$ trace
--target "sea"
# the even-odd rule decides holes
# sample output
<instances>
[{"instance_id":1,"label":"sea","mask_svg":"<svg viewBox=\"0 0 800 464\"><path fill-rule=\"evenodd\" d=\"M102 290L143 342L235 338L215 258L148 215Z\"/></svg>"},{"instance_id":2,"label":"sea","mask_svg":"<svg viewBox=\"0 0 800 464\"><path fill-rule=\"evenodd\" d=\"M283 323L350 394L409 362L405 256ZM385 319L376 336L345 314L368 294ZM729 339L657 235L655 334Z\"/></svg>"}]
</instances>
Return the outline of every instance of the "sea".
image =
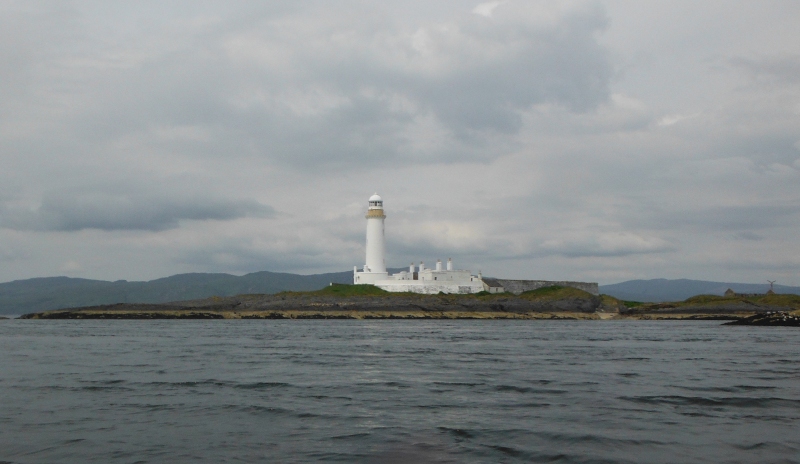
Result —
<instances>
[{"instance_id":1,"label":"sea","mask_svg":"<svg viewBox=\"0 0 800 464\"><path fill-rule=\"evenodd\" d=\"M297 463L320 462L373 463L800 463L800 331L796 328L723 326L720 321L657 321L367 320L253 320L67 321L14 319L0 321L0 463Z\"/></svg>"}]
</instances>

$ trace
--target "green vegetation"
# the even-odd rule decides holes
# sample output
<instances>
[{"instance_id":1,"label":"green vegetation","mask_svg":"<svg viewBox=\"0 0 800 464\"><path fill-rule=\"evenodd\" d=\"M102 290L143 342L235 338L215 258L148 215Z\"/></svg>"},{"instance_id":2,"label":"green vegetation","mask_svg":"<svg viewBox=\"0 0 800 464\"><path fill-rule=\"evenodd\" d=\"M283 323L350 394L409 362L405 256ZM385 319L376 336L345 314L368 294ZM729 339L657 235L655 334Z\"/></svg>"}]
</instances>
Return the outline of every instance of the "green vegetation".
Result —
<instances>
[{"instance_id":1,"label":"green vegetation","mask_svg":"<svg viewBox=\"0 0 800 464\"><path fill-rule=\"evenodd\" d=\"M699 304L712 305L722 305L737 302L751 303L761 305L788 307L800 308L800 296L792 294L774 294L766 295L728 297L713 295L699 295L691 297L677 305L695 305Z\"/></svg>"},{"instance_id":2,"label":"green vegetation","mask_svg":"<svg viewBox=\"0 0 800 464\"><path fill-rule=\"evenodd\" d=\"M359 296L375 296L388 295L391 293L372 285L357 285L337 284L336 283L319 290L311 292L304 292L309 294L321 296L338 296L342 297Z\"/></svg>"},{"instance_id":3,"label":"green vegetation","mask_svg":"<svg viewBox=\"0 0 800 464\"><path fill-rule=\"evenodd\" d=\"M440 304L457 304L466 300L477 300L485 302L497 301L498 305L520 299L535 302L545 303L563 300L590 300L598 297L589 293L572 287L556 286L544 287L517 295L510 293L491 293L484 291L472 294L442 294L430 295L407 292L388 292L372 285L333 284L319 290L300 292L282 292L276 295L288 298L323 297L343 298L356 297L412 298L422 301L433 299ZM715 295L697 295L680 302L649 303L645 302L620 300L609 295L599 295L600 308L604 311L628 310L638 312L663 311L671 308L677 310L684 308L699 307L714 308L734 304L741 310L741 304L773 306L800 310L800 296L791 294L778 294L747 297L727 297ZM241 295L236 298L248 300L260 298L264 295ZM215 300L223 298L211 297Z\"/></svg>"},{"instance_id":4,"label":"green vegetation","mask_svg":"<svg viewBox=\"0 0 800 464\"><path fill-rule=\"evenodd\" d=\"M635 301L621 301L623 305L627 308L635 308L643 305L646 303Z\"/></svg>"},{"instance_id":5,"label":"green vegetation","mask_svg":"<svg viewBox=\"0 0 800 464\"><path fill-rule=\"evenodd\" d=\"M521 295L537 295L541 296L553 294L558 292L568 287L566 287L555 285L554 286L550 286L539 288L540 289L531 290L521 293Z\"/></svg>"},{"instance_id":6,"label":"green vegetation","mask_svg":"<svg viewBox=\"0 0 800 464\"><path fill-rule=\"evenodd\" d=\"M524 292L519 295L519 298L530 300L552 300L572 298L592 298L593 295L585 291L570 287L556 286L550 286Z\"/></svg>"},{"instance_id":7,"label":"green vegetation","mask_svg":"<svg viewBox=\"0 0 800 464\"><path fill-rule=\"evenodd\" d=\"M722 296L714 295L696 295L685 300L684 303L691 304L704 304L722 302L729 302L733 299Z\"/></svg>"},{"instance_id":8,"label":"green vegetation","mask_svg":"<svg viewBox=\"0 0 800 464\"><path fill-rule=\"evenodd\" d=\"M762 297L749 299L761 304L777 306L793 307L800 310L800 295L792 294L772 294L770 295L765 295Z\"/></svg>"},{"instance_id":9,"label":"green vegetation","mask_svg":"<svg viewBox=\"0 0 800 464\"><path fill-rule=\"evenodd\" d=\"M780 294L744 296L724 296L703 294L691 297L681 302L644 303L623 301L625 307L636 312L661 311L671 310L682 311L690 310L699 311L753 311L762 310L770 307L777 308L800 310L800 296L792 294Z\"/></svg>"},{"instance_id":10,"label":"green vegetation","mask_svg":"<svg viewBox=\"0 0 800 464\"><path fill-rule=\"evenodd\" d=\"M311 291L286 291L275 294L281 296L292 298L306 296L321 296L336 297L371 296L398 297L412 297L421 299L434 298L440 301L445 300L445 301L454 302L460 299L474 299L485 300L517 298L518 296L511 293L492 293L485 291L469 294L448 294L441 292L437 294L423 294L412 292L388 292L373 285L365 284L354 285L350 284L337 284L335 283L319 290Z\"/></svg>"}]
</instances>

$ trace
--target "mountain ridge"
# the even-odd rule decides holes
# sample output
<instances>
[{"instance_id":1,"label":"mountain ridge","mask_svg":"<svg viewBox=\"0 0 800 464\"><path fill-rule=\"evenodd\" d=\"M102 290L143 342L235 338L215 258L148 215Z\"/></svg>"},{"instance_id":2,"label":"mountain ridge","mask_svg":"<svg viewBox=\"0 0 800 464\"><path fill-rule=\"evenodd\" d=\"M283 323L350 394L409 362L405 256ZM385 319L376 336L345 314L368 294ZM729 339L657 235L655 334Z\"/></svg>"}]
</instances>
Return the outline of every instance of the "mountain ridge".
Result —
<instances>
[{"instance_id":1,"label":"mountain ridge","mask_svg":"<svg viewBox=\"0 0 800 464\"><path fill-rule=\"evenodd\" d=\"M305 275L265 271L261 271L239 276L223 273L186 273L145 281L106 281L62 276L33 278L0 283L0 314L20 314L58 309L119 303L162 303L207 298L213 296L231 296L243 294L270 294L282 291L305 291L318 290L332 283L352 284L352 271ZM600 286L600 292L623 300L648 302L679 301L700 294L721 295L729 288L741 293L764 293L769 288L768 284L731 283L685 279L651 279L647 280L632 280L615 284ZM775 285L775 292L800 294L800 287Z\"/></svg>"},{"instance_id":2,"label":"mountain ridge","mask_svg":"<svg viewBox=\"0 0 800 464\"><path fill-rule=\"evenodd\" d=\"M352 271L307 275L261 271L240 276L222 273L187 273L146 281L106 281L58 276L20 280L0 284L0 314L20 314L29 312L85 306L120 303L161 303L218 296L228 296L251 293L277 293L281 291L305 291L316 290L332 283L352 283Z\"/></svg>"},{"instance_id":3,"label":"mountain ridge","mask_svg":"<svg viewBox=\"0 0 800 464\"><path fill-rule=\"evenodd\" d=\"M600 286L600 292L622 300L649 302L682 301L693 296L704 294L711 295L722 295L729 288L738 293L766 293L770 287L768 283L760 284L709 281L686 279L661 279L639 279L613 284ZM779 285L774 285L774 292L779 293L787 293L800 294L800 287Z\"/></svg>"}]
</instances>

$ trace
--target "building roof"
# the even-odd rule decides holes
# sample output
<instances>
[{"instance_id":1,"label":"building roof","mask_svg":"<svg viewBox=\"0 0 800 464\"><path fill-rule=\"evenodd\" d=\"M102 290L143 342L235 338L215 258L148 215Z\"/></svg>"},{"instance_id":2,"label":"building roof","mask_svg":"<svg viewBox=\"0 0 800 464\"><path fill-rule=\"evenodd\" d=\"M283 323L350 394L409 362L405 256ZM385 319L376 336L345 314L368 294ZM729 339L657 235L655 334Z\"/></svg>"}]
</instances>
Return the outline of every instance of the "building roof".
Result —
<instances>
[{"instance_id":1,"label":"building roof","mask_svg":"<svg viewBox=\"0 0 800 464\"><path fill-rule=\"evenodd\" d=\"M498 280L490 278L482 278L482 281L486 284L491 288L503 288L503 286Z\"/></svg>"}]
</instances>

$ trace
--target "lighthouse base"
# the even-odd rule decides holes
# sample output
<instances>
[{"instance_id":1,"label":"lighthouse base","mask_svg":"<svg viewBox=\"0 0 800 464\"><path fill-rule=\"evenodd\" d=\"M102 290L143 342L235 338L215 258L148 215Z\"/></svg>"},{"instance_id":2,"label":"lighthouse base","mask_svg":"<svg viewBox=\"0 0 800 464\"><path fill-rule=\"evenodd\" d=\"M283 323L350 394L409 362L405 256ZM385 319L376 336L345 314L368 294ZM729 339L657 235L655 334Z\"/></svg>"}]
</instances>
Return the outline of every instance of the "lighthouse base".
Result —
<instances>
[{"instance_id":1,"label":"lighthouse base","mask_svg":"<svg viewBox=\"0 0 800 464\"><path fill-rule=\"evenodd\" d=\"M385 280L389 278L388 272L360 272L356 271L354 274L354 284L367 284L376 285L380 281Z\"/></svg>"},{"instance_id":2,"label":"lighthouse base","mask_svg":"<svg viewBox=\"0 0 800 464\"><path fill-rule=\"evenodd\" d=\"M443 293L462 294L477 293L488 289L480 276L472 276L469 270L445 270L423 269L417 272L402 271L391 276L384 272L359 272L356 267L354 271L354 284L371 284L390 292L408 292L424 294L434 294Z\"/></svg>"}]
</instances>

